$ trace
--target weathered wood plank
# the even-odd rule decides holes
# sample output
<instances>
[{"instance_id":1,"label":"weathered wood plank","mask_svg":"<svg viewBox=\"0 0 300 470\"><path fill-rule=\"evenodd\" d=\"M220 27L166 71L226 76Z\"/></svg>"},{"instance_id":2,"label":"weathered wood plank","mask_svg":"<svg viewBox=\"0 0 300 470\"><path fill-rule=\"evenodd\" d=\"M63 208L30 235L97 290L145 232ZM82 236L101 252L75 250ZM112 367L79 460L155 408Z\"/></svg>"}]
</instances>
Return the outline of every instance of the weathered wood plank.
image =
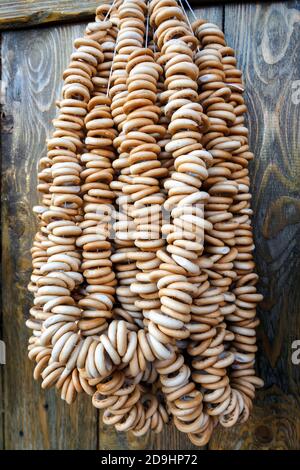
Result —
<instances>
[{"instance_id":1,"label":"weathered wood plank","mask_svg":"<svg viewBox=\"0 0 300 470\"><path fill-rule=\"evenodd\" d=\"M4 366L5 358L1 356L1 352L3 355L3 349L0 350L0 449L3 450L4 448L4 413L5 413L3 396L4 392ZM4 353L5 355L5 344L3 340L3 324L2 301L2 290L1 288L0 297L0 341L3 342L0 346L1 348L4 348ZM1 268L0 281L1 286L2 284L2 256L0 252L0 262ZM0 33L0 49L1 47L2 39L2 35ZM0 56L0 71L1 69L1 54ZM0 152L0 162L1 160L1 150ZM0 232L2 232L2 227L0 227ZM0 102L2 101L0 97Z\"/></svg>"},{"instance_id":2,"label":"weathered wood plank","mask_svg":"<svg viewBox=\"0 0 300 470\"><path fill-rule=\"evenodd\" d=\"M84 2L81 0L2 0L0 7L0 30L37 25L39 24L68 21L72 21L91 20L95 15L96 8L102 3L112 3L113 0L85 0ZM189 0L195 6L203 3L208 4L210 0Z\"/></svg>"},{"instance_id":3,"label":"weathered wood plank","mask_svg":"<svg viewBox=\"0 0 300 470\"><path fill-rule=\"evenodd\" d=\"M225 33L228 43L236 50L239 67L243 70L246 88L245 96L249 111L248 119L251 147L255 154L255 161L251 163L251 169L257 270L260 276L259 290L263 293L265 298L259 309L262 324L259 330L259 352L257 362L259 373L265 381L265 390L258 393L253 412L248 423L228 431L218 429L210 445L210 449L300 449L300 367L291 363L292 340L300 339L299 248L300 206L299 201L300 179L299 142L299 120L300 116L299 83L300 72L299 61L300 3L294 2L225 6ZM295 93L298 88L298 99Z\"/></svg>"},{"instance_id":4,"label":"weathered wood plank","mask_svg":"<svg viewBox=\"0 0 300 470\"><path fill-rule=\"evenodd\" d=\"M161 434L155 435L151 434L143 437L144 438L137 438L130 434L118 433L113 429L104 425L100 417L99 426L99 449L155 449L170 450L174 449L179 450L197 449L190 441L187 436L180 432L171 424L167 425ZM196 8L195 12L198 18L204 18L217 24L222 28L223 13L223 9L221 5L220 7L210 8ZM193 21L194 19L189 13L190 20Z\"/></svg>"},{"instance_id":5,"label":"weathered wood plank","mask_svg":"<svg viewBox=\"0 0 300 470\"><path fill-rule=\"evenodd\" d=\"M32 378L33 364L28 360L26 351L29 334L25 324L32 299L26 288L31 272L30 249L35 229L35 219L31 211L32 205L37 202L36 188L37 161L46 151L45 138L51 134L51 119L55 114L55 101L59 94L63 69L67 66L72 48L73 39L81 34L83 25L4 33L2 46L3 68L2 85L4 89L3 121L2 125L3 171L2 183L3 259L3 322L4 338L7 348L7 363L4 370L5 430L5 449L45 449L49 448L66 449L80 448L85 449L96 448L97 438L97 411L93 409L89 398L82 396L74 406L68 407L53 390L45 393Z\"/></svg>"}]
</instances>

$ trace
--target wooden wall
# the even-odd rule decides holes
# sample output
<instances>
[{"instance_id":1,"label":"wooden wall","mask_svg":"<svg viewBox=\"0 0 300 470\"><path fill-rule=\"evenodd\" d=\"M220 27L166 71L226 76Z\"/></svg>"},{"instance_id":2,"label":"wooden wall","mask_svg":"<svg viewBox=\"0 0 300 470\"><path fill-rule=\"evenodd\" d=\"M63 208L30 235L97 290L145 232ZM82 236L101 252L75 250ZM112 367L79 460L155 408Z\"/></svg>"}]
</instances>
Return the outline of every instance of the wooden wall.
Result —
<instances>
[{"instance_id":1,"label":"wooden wall","mask_svg":"<svg viewBox=\"0 0 300 470\"><path fill-rule=\"evenodd\" d=\"M300 449L300 367L291 363L292 341L300 338L300 273L299 250L300 206L299 200L300 162L299 156L300 88L300 1L268 3L264 2L219 5L196 9L197 16L206 18L223 27L229 45L236 50L239 65L244 72L251 145L256 157L251 166L257 268L260 276L259 290L265 295L259 310L261 325L258 332L260 350L257 361L258 371L265 381L265 388L257 394L254 410L248 422L231 430L217 430L210 444L210 449ZM45 392L32 379L33 366L27 358L26 351L28 332L24 325L32 298L26 290L31 271L30 248L36 225L30 208L37 201L36 190L37 161L46 152L45 139L51 132L51 120L55 115L54 101L59 95L62 71L66 67L72 48L72 41L83 32L84 23L70 25L39 26L2 33L2 180L2 334L7 350L7 364L0 367L0 448L9 449L193 449L189 441L170 426L159 436L149 436L139 439L116 433L102 425L98 413L92 406L89 397L81 397L71 408L64 404L53 390ZM0 22L12 27L8 11L0 4ZM52 5L55 11L71 2L27 2ZM34 15L28 23L44 22L43 15ZM85 6L93 9L97 2L85 1ZM73 1L74 11L82 2Z\"/></svg>"}]
</instances>

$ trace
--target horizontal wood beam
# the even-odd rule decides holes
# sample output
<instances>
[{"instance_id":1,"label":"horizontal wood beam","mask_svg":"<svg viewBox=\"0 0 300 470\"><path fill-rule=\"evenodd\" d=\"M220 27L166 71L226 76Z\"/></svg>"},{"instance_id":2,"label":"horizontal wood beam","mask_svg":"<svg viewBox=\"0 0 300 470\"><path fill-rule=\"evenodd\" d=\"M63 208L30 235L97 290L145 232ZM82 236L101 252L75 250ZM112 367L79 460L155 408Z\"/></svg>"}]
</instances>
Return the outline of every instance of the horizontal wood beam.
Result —
<instances>
[{"instance_id":1,"label":"horizontal wood beam","mask_svg":"<svg viewBox=\"0 0 300 470\"><path fill-rule=\"evenodd\" d=\"M66 21L79 21L93 17L96 7L102 2L93 0L32 0L6 0L0 4L0 29L2 30L30 26L47 23Z\"/></svg>"}]
</instances>

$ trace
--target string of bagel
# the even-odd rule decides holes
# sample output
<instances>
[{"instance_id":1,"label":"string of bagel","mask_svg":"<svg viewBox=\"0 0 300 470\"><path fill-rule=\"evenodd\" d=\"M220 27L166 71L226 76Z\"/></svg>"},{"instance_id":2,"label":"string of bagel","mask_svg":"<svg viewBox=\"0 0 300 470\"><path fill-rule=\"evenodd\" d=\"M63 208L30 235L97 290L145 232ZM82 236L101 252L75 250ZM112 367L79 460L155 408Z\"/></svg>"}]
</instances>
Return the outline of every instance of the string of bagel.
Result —
<instances>
[{"instance_id":1,"label":"string of bagel","mask_svg":"<svg viewBox=\"0 0 300 470\"><path fill-rule=\"evenodd\" d=\"M69 64L63 75L64 82L52 136L47 142L47 155L40 158L37 189L41 196L39 205L34 207L39 226L31 251L33 268L29 288L35 298L26 325L32 332L29 342L29 358L35 362L34 379L41 379L42 388L56 387L62 399L71 404L82 391L90 395L94 406L102 410L104 423L140 436L149 431L159 433L170 420L198 446L207 444L216 426L230 427L247 420L252 408L256 389L264 384L255 372L257 304L262 298L255 288L259 277L255 272L250 183L248 165L254 156L249 149L245 115L247 110L243 97L242 73L237 67L233 49L226 44L223 32L216 25L197 18L186 0L115 0L97 7L95 21L88 24L83 36L75 41ZM184 6L194 15L191 23Z\"/></svg>"}]
</instances>

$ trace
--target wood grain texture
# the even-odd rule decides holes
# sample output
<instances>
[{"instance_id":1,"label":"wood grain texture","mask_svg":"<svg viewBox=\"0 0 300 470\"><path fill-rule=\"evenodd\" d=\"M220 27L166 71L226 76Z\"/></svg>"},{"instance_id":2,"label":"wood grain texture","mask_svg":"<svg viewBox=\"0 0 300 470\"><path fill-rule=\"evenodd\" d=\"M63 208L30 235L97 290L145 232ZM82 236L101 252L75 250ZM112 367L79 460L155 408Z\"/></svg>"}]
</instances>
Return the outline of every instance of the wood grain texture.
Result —
<instances>
[{"instance_id":1,"label":"wood grain texture","mask_svg":"<svg viewBox=\"0 0 300 470\"><path fill-rule=\"evenodd\" d=\"M3 391L4 393L3 386L3 370L4 366L2 364L0 371L0 398L1 396L0 403L0 450L3 450L4 448L4 418L5 410L3 396Z\"/></svg>"},{"instance_id":2,"label":"wood grain texture","mask_svg":"<svg viewBox=\"0 0 300 470\"><path fill-rule=\"evenodd\" d=\"M4 417L5 409L3 397L4 391L4 364L1 364L0 360L0 450L4 450ZM2 290L1 288L0 297L0 340L3 341L3 326L2 303ZM0 284L2 287L2 254L0 250L0 264L1 268L0 275ZM1 143L1 138L0 141L0 161L2 160ZM1 59L1 53L0 55L0 75L1 73L2 62ZM1 47L2 37L0 33L0 51ZM1 90L0 92L0 104L2 103ZM0 223L0 232L2 236L2 228ZM1 190L1 180L0 182L0 192ZM0 115L0 123L1 121L1 113ZM5 344L4 347L5 349Z\"/></svg>"},{"instance_id":3,"label":"wood grain texture","mask_svg":"<svg viewBox=\"0 0 300 470\"><path fill-rule=\"evenodd\" d=\"M84 449L97 448L97 412L92 407L89 398L82 396L74 406L70 407L63 403L54 390L45 393L32 378L33 365L27 357L26 351L29 332L24 324L27 317L32 299L26 288L30 276L31 266L29 252L35 230L35 219L31 210L37 200L36 189L37 161L46 151L45 138L51 134L51 120L55 114L55 101L59 95L63 69L67 66L72 48L73 39L79 36L83 29L83 25L51 28L4 33L2 47L3 69L2 83L4 94L2 133L3 163L2 167L3 273L3 322L4 338L7 348L7 363L4 369L5 449L71 449L80 448Z\"/></svg>"},{"instance_id":4,"label":"wood grain texture","mask_svg":"<svg viewBox=\"0 0 300 470\"><path fill-rule=\"evenodd\" d=\"M264 391L258 392L250 422L229 431L218 429L210 445L210 449L300 449L300 366L293 365L291 359L293 341L300 338L300 261L299 252L300 230L300 162L299 158L300 78L299 53L300 15L299 2L281 2L281 3L234 5L225 7L225 34L228 44L235 49L239 67L243 70L246 89L245 97L249 110L248 119L251 147L256 159L250 165L251 170L256 250L255 256L260 277L259 289L265 297L259 309L261 324L259 331L259 351L257 361L257 368L265 383Z\"/></svg>"},{"instance_id":5,"label":"wood grain texture","mask_svg":"<svg viewBox=\"0 0 300 470\"><path fill-rule=\"evenodd\" d=\"M75 22L83 20L87 21L93 19L97 7L102 3L112 3L113 0L36 0L1 0L0 5L0 30L4 30L37 25L39 24L52 23L71 21ZM190 0L190 3L194 6L210 3L209 1L195 0Z\"/></svg>"}]
</instances>

